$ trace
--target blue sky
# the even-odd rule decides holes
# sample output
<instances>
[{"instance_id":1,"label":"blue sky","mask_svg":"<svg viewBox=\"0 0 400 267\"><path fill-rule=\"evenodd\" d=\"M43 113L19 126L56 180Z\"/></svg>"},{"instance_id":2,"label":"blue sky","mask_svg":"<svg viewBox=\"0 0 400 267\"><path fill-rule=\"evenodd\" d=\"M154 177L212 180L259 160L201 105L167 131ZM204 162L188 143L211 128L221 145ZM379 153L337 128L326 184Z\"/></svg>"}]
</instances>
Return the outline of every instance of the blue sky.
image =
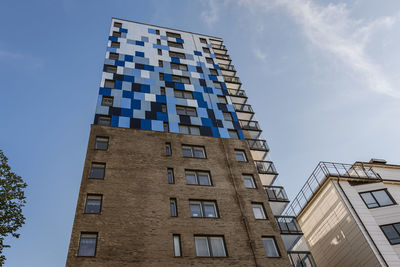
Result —
<instances>
[{"instance_id":1,"label":"blue sky","mask_svg":"<svg viewBox=\"0 0 400 267\"><path fill-rule=\"evenodd\" d=\"M396 0L312 1L299 0L143 1L103 1L97 0L31 1L5 0L0 3L1 17L0 54L1 106L2 121L0 135L0 147L6 154L13 169L26 180L28 203L24 210L27 220L21 231L21 238L10 241L12 248L5 250L7 258L6 266L63 266L65 261L87 145L90 124L93 119L111 17L120 18L218 36L224 39L247 94L271 148L271 156L280 174L279 181L286 189L291 198L296 194L319 161L347 162L366 161L373 157L386 159L390 163L400 163L399 156L400 77L398 73L400 65L400 2Z\"/></svg>"}]
</instances>

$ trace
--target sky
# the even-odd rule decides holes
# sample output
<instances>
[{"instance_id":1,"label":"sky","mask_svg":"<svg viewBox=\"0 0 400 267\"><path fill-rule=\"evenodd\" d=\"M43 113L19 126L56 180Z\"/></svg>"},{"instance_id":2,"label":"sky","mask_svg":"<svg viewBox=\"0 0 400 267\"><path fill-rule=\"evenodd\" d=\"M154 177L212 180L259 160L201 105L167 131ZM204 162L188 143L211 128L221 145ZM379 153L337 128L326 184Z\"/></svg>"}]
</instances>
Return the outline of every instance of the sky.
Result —
<instances>
[{"instance_id":1,"label":"sky","mask_svg":"<svg viewBox=\"0 0 400 267\"><path fill-rule=\"evenodd\" d=\"M8 240L12 247L4 251L7 257L6 266L64 266L66 258L82 173L90 127L93 119L111 19L114 17L222 37L240 77L260 125L264 129L263 136L268 142L271 149L270 155L280 173L278 183L284 186L291 199L296 195L319 161L345 162L368 161L372 158L382 158L393 164L399 164L400 110L400 0L311 1L305 0L206 0L113 1L93 0L34 1L3 0L0 4L0 102L1 125L0 136L0 147L8 157L13 170L24 178L28 185L26 190L27 204L23 211L27 222L20 231L21 238Z\"/></svg>"}]
</instances>

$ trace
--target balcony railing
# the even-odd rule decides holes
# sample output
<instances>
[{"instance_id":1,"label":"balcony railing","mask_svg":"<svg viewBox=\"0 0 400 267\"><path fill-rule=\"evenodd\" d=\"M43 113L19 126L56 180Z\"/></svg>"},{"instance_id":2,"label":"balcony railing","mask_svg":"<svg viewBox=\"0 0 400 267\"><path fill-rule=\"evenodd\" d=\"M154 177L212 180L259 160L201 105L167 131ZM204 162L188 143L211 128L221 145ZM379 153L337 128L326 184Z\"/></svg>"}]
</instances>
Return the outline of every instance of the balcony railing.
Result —
<instances>
[{"instance_id":1,"label":"balcony railing","mask_svg":"<svg viewBox=\"0 0 400 267\"><path fill-rule=\"evenodd\" d=\"M380 176L375 173L372 167L368 167L361 164L348 164L325 162L320 162L315 169L307 181L298 194L285 211L285 215L297 216L307 204L308 202L318 190L325 180L330 177L340 178L357 179L355 180L379 181L381 180Z\"/></svg>"},{"instance_id":2,"label":"balcony railing","mask_svg":"<svg viewBox=\"0 0 400 267\"><path fill-rule=\"evenodd\" d=\"M303 234L299 225L296 219L296 217L292 216L275 216L275 218L277 222L279 227L282 234Z\"/></svg>"},{"instance_id":3,"label":"balcony railing","mask_svg":"<svg viewBox=\"0 0 400 267\"><path fill-rule=\"evenodd\" d=\"M223 50L227 50L225 45L221 44L222 45L216 44L212 44L212 48L217 49Z\"/></svg>"},{"instance_id":4,"label":"balcony railing","mask_svg":"<svg viewBox=\"0 0 400 267\"><path fill-rule=\"evenodd\" d=\"M256 121L239 120L239 123L242 129L246 130L250 130L261 131L261 129L258 122Z\"/></svg>"},{"instance_id":5,"label":"balcony railing","mask_svg":"<svg viewBox=\"0 0 400 267\"><path fill-rule=\"evenodd\" d=\"M268 197L268 200L271 201L289 202L289 200L283 187L281 186L264 186L264 189Z\"/></svg>"},{"instance_id":6,"label":"balcony railing","mask_svg":"<svg viewBox=\"0 0 400 267\"><path fill-rule=\"evenodd\" d=\"M229 95L233 96L242 97L247 97L247 96L244 90L238 90L228 89L228 91Z\"/></svg>"},{"instance_id":7,"label":"balcony railing","mask_svg":"<svg viewBox=\"0 0 400 267\"><path fill-rule=\"evenodd\" d=\"M267 174L278 175L278 174L272 161L255 161L255 164L257 169L260 174Z\"/></svg>"},{"instance_id":8,"label":"balcony railing","mask_svg":"<svg viewBox=\"0 0 400 267\"><path fill-rule=\"evenodd\" d=\"M290 260L293 267L316 267L316 266L310 252L295 252L289 251L288 254Z\"/></svg>"},{"instance_id":9,"label":"balcony railing","mask_svg":"<svg viewBox=\"0 0 400 267\"><path fill-rule=\"evenodd\" d=\"M226 82L241 83L240 79L239 78L239 77L224 76L225 83Z\"/></svg>"},{"instance_id":10,"label":"balcony railing","mask_svg":"<svg viewBox=\"0 0 400 267\"><path fill-rule=\"evenodd\" d=\"M253 109L252 109L251 105L245 104L237 104L233 103L233 105L235 109L235 111L239 112L243 112L254 113Z\"/></svg>"},{"instance_id":11,"label":"balcony railing","mask_svg":"<svg viewBox=\"0 0 400 267\"><path fill-rule=\"evenodd\" d=\"M222 70L235 71L237 70L235 68L234 65L220 64L219 65L219 66Z\"/></svg>"},{"instance_id":12,"label":"balcony railing","mask_svg":"<svg viewBox=\"0 0 400 267\"><path fill-rule=\"evenodd\" d=\"M248 143L251 150L255 150L266 151L268 152L270 150L268 145L266 141L265 140L257 139L246 139Z\"/></svg>"},{"instance_id":13,"label":"balcony railing","mask_svg":"<svg viewBox=\"0 0 400 267\"><path fill-rule=\"evenodd\" d=\"M215 53L215 57L218 59L227 60L231 61L230 56L228 55L219 54Z\"/></svg>"}]
</instances>

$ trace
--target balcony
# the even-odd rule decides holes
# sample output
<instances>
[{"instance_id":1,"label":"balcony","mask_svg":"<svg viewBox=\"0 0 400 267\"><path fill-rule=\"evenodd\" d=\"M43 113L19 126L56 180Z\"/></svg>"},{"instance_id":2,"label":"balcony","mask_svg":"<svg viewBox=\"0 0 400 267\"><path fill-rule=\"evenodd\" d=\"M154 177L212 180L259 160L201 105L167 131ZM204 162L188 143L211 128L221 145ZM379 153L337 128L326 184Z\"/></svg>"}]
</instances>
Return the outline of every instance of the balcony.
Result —
<instances>
[{"instance_id":1,"label":"balcony","mask_svg":"<svg viewBox=\"0 0 400 267\"><path fill-rule=\"evenodd\" d=\"M239 123L243 131L245 139L258 139L262 131L257 121L253 121L239 120Z\"/></svg>"},{"instance_id":2,"label":"balcony","mask_svg":"<svg viewBox=\"0 0 400 267\"><path fill-rule=\"evenodd\" d=\"M224 77L225 82L236 83L241 83L240 79L238 78L240 77Z\"/></svg>"},{"instance_id":3,"label":"balcony","mask_svg":"<svg viewBox=\"0 0 400 267\"><path fill-rule=\"evenodd\" d=\"M218 46L222 45L223 41L222 40L212 39L211 38L209 39L212 46L214 45Z\"/></svg>"},{"instance_id":4,"label":"balcony","mask_svg":"<svg viewBox=\"0 0 400 267\"><path fill-rule=\"evenodd\" d=\"M283 187L279 186L264 186L264 189L267 195L271 209L274 215L277 216L281 215L290 201L288 199L285 191Z\"/></svg>"},{"instance_id":5,"label":"balcony","mask_svg":"<svg viewBox=\"0 0 400 267\"><path fill-rule=\"evenodd\" d=\"M233 106L237 114L239 120L251 120L254 115L254 112L251 106L252 105L244 104L239 104L233 103Z\"/></svg>"},{"instance_id":6,"label":"balcony","mask_svg":"<svg viewBox=\"0 0 400 267\"><path fill-rule=\"evenodd\" d=\"M296 219L296 217L290 216L275 216L275 218L277 222L281 232L281 234L296 234L301 235L303 234L299 225Z\"/></svg>"},{"instance_id":7,"label":"balcony","mask_svg":"<svg viewBox=\"0 0 400 267\"><path fill-rule=\"evenodd\" d=\"M228 55L221 54L215 53L215 55L218 65L230 65L231 61L230 56Z\"/></svg>"},{"instance_id":8,"label":"balcony","mask_svg":"<svg viewBox=\"0 0 400 267\"><path fill-rule=\"evenodd\" d=\"M228 89L228 92L230 96L245 97L247 98L247 96L244 90L240 90Z\"/></svg>"},{"instance_id":9,"label":"balcony","mask_svg":"<svg viewBox=\"0 0 400 267\"><path fill-rule=\"evenodd\" d=\"M223 50L227 50L225 45L221 44L212 44L212 48L215 49Z\"/></svg>"},{"instance_id":10,"label":"balcony","mask_svg":"<svg viewBox=\"0 0 400 267\"><path fill-rule=\"evenodd\" d=\"M316 266L310 252L307 251L303 252L299 252L301 251L297 252L288 252L288 255L290 260L293 267L316 267Z\"/></svg>"},{"instance_id":11,"label":"balcony","mask_svg":"<svg viewBox=\"0 0 400 267\"><path fill-rule=\"evenodd\" d=\"M250 152L252 156L253 160L259 161L263 161L266 157L269 151L269 148L266 141L265 140L257 139L246 139L247 143L249 144ZM243 131L245 136L246 138L246 131Z\"/></svg>"},{"instance_id":12,"label":"balcony","mask_svg":"<svg viewBox=\"0 0 400 267\"><path fill-rule=\"evenodd\" d=\"M228 92L230 97L232 101L232 103L241 104L245 104L247 101L247 97L244 91L245 90L240 90L228 89Z\"/></svg>"},{"instance_id":13,"label":"balcony","mask_svg":"<svg viewBox=\"0 0 400 267\"><path fill-rule=\"evenodd\" d=\"M278 175L278 174L273 163L274 162L269 161L255 160L255 164L260 177L261 181L264 186L270 186L274 181Z\"/></svg>"},{"instance_id":14,"label":"balcony","mask_svg":"<svg viewBox=\"0 0 400 267\"><path fill-rule=\"evenodd\" d=\"M223 64L219 64L220 69L223 70L236 72L236 70L234 66L234 65Z\"/></svg>"},{"instance_id":15,"label":"balcony","mask_svg":"<svg viewBox=\"0 0 400 267\"><path fill-rule=\"evenodd\" d=\"M228 89L235 90L239 90L241 86L241 82L239 78L237 77L235 77L223 76L225 83Z\"/></svg>"}]
</instances>

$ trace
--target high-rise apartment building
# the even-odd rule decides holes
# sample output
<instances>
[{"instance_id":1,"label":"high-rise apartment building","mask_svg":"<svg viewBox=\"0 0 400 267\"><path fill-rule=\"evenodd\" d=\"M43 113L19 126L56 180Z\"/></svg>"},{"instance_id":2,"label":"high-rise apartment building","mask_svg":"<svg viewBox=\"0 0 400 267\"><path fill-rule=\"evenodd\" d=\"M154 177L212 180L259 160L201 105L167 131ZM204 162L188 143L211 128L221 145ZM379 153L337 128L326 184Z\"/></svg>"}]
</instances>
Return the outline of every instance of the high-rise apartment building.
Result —
<instances>
[{"instance_id":1,"label":"high-rise apartment building","mask_svg":"<svg viewBox=\"0 0 400 267\"><path fill-rule=\"evenodd\" d=\"M273 162L266 160L269 149L265 141L260 138L261 131L244 91L221 38L117 19L113 19L111 27L94 122L91 129L66 266L291 266L313 266L309 252L296 250L283 239L281 233L296 237L300 232L292 218L274 216L282 212L288 201L283 188L271 186L277 175Z\"/></svg>"},{"instance_id":2,"label":"high-rise apartment building","mask_svg":"<svg viewBox=\"0 0 400 267\"><path fill-rule=\"evenodd\" d=\"M357 162L350 164L320 162L299 193L285 212L291 216L296 216L305 236L317 266L388 266L392 267L400 266L400 204L400 165L387 164L385 160L373 159L369 162Z\"/></svg>"}]
</instances>

